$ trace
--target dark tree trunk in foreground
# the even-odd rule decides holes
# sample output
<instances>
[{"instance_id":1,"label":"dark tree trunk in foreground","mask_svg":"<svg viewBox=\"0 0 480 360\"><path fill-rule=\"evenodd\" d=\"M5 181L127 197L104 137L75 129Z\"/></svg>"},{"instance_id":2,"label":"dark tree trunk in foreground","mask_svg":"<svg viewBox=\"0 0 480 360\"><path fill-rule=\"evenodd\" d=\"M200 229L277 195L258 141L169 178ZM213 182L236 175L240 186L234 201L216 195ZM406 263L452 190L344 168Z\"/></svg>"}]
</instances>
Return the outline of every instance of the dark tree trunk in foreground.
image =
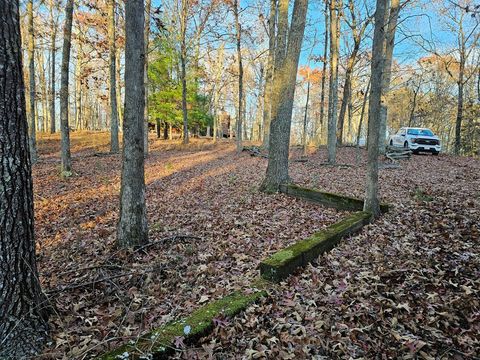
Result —
<instances>
[{"instance_id":1,"label":"dark tree trunk in foreground","mask_svg":"<svg viewBox=\"0 0 480 360\"><path fill-rule=\"evenodd\" d=\"M110 151L113 153L119 153L118 120L118 112L116 88L116 55L115 36L116 38L115 29L115 0L109 0L108 13L108 17L109 25L108 23L109 46L109 65L110 87L110 105L111 117L110 121L111 129L111 146Z\"/></svg>"},{"instance_id":2,"label":"dark tree trunk in foreground","mask_svg":"<svg viewBox=\"0 0 480 360\"><path fill-rule=\"evenodd\" d=\"M33 196L25 96L22 68L18 1L6 0L0 2L0 80L0 145L0 218L0 359L16 359L34 357L42 348L48 337L44 297L41 292L35 256Z\"/></svg>"},{"instance_id":3,"label":"dark tree trunk in foreground","mask_svg":"<svg viewBox=\"0 0 480 360\"><path fill-rule=\"evenodd\" d=\"M382 86L384 63L385 29L385 20L386 4L387 0L377 0L375 16L375 26L372 53L371 76L371 88L369 102L368 133L368 158L367 173L366 192L364 206L364 210L370 212L375 216L380 215L380 210L378 196L378 162L380 133Z\"/></svg>"},{"instance_id":4,"label":"dark tree trunk in foreground","mask_svg":"<svg viewBox=\"0 0 480 360\"><path fill-rule=\"evenodd\" d=\"M29 114L30 118L29 127L30 139L29 137L30 144L31 160L34 164L37 160L36 137L35 107L36 95L35 68L35 43L34 30L33 7L33 0L29 0L27 5L28 21L28 50L29 72Z\"/></svg>"},{"instance_id":5,"label":"dark tree trunk in foreground","mask_svg":"<svg viewBox=\"0 0 480 360\"><path fill-rule=\"evenodd\" d=\"M263 191L272 192L278 191L281 184L288 182L289 178L288 173L288 165L290 138L291 121L296 80L299 57L304 33L308 0L295 0L292 16L292 22L290 30L288 34L288 44L286 48L286 54L282 56L281 50L276 53L273 89L272 110L272 117L270 126L269 147L269 156L266 176L261 187ZM277 41L277 46L283 42L283 36L285 24L288 20L288 16L284 15L288 13L288 1L286 1L286 7L281 0L279 8L279 34L282 38Z\"/></svg>"},{"instance_id":6,"label":"dark tree trunk in foreground","mask_svg":"<svg viewBox=\"0 0 480 360\"><path fill-rule=\"evenodd\" d=\"M70 60L71 38L74 0L67 0L65 15L65 19L63 39L61 74L60 103L61 131L61 168L62 176L70 176L72 171L71 164L69 121L68 117L69 113L69 109L68 107L69 103L68 99L69 95L68 91L69 83L69 66Z\"/></svg>"},{"instance_id":7,"label":"dark tree trunk in foreground","mask_svg":"<svg viewBox=\"0 0 480 360\"><path fill-rule=\"evenodd\" d=\"M144 43L144 0L128 0L125 5L126 30L125 67L125 105L123 129L124 142L122 156L121 192L120 197L120 218L117 231L117 239L119 247L130 247L143 244L148 241L148 231L146 215L144 171L144 118L145 96L144 71L145 48Z\"/></svg>"}]
</instances>

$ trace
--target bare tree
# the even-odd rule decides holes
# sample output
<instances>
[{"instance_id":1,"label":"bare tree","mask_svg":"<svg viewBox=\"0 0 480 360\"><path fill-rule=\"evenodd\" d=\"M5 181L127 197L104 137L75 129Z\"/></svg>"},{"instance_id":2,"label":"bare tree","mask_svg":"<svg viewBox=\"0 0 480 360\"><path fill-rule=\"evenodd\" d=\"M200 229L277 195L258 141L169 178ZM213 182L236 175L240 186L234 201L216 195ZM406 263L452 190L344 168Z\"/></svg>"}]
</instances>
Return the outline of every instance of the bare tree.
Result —
<instances>
[{"instance_id":1,"label":"bare tree","mask_svg":"<svg viewBox=\"0 0 480 360\"><path fill-rule=\"evenodd\" d=\"M324 122L324 118L325 88L326 81L327 63L327 56L329 40L329 1L325 0L325 30L324 45L322 61L323 64L321 80L321 86L320 109L320 126L322 127Z\"/></svg>"},{"instance_id":2,"label":"bare tree","mask_svg":"<svg viewBox=\"0 0 480 360\"><path fill-rule=\"evenodd\" d=\"M376 4L374 36L372 50L371 79L371 87L369 101L368 132L368 156L367 173L366 192L364 206L364 210L372 213L376 218L380 213L380 207L378 197L378 161L379 149L378 145L380 136L379 132L381 116L380 113L382 97L384 62L386 34L385 31L385 24L387 0L377 0Z\"/></svg>"},{"instance_id":3,"label":"bare tree","mask_svg":"<svg viewBox=\"0 0 480 360\"><path fill-rule=\"evenodd\" d=\"M68 91L69 85L69 68L71 43L72 25L74 0L67 0L65 11L65 19L63 39L62 59L61 68L60 108L61 124L61 168L62 176L70 176L72 170L71 163L69 118L68 120L69 110L69 95Z\"/></svg>"},{"instance_id":4,"label":"bare tree","mask_svg":"<svg viewBox=\"0 0 480 360\"><path fill-rule=\"evenodd\" d=\"M115 0L108 0L108 16L109 54L109 64L110 98L110 116L111 138L111 144L110 151L113 153L119 153L118 120L118 110L116 88L116 47L115 42L116 38L115 23Z\"/></svg>"},{"instance_id":5,"label":"bare tree","mask_svg":"<svg viewBox=\"0 0 480 360\"><path fill-rule=\"evenodd\" d=\"M338 68L339 46L339 13L342 6L342 0L330 0L330 78L329 95L328 118L328 135L327 139L328 157L328 162L332 164L336 162L336 145L337 139L336 134L337 120L338 90Z\"/></svg>"},{"instance_id":6,"label":"bare tree","mask_svg":"<svg viewBox=\"0 0 480 360\"><path fill-rule=\"evenodd\" d=\"M233 0L233 10L235 22L236 34L237 61L238 67L238 109L236 123L236 145L238 153L242 151L242 128L244 104L244 92L243 88L244 84L243 77L243 66L241 48L241 31L242 33L241 25L239 19L239 7L238 0Z\"/></svg>"},{"instance_id":7,"label":"bare tree","mask_svg":"<svg viewBox=\"0 0 480 360\"><path fill-rule=\"evenodd\" d=\"M279 0L278 31L276 42L276 47L274 77L272 99L272 117L270 126L269 149L269 156L266 176L261 187L265 191L273 192L278 190L281 185L289 180L288 171L288 165L291 121L299 56L303 40L308 4L308 0L295 0L294 4L290 29L288 31L288 0ZM287 40L287 31L288 33L288 44Z\"/></svg>"},{"instance_id":8,"label":"bare tree","mask_svg":"<svg viewBox=\"0 0 480 360\"><path fill-rule=\"evenodd\" d=\"M149 122L148 99L148 73L149 49L150 27L151 1L151 0L145 0L145 35L145 67L144 71L145 81L145 104L144 117L145 121L144 128L144 153L147 157L149 150L148 138L149 132Z\"/></svg>"},{"instance_id":9,"label":"bare tree","mask_svg":"<svg viewBox=\"0 0 480 360\"><path fill-rule=\"evenodd\" d=\"M400 9L400 0L391 0L386 31L384 69L383 67L384 74L382 80L382 98L385 99L389 92L391 79L393 57L393 53L395 42L395 37ZM386 101L382 101L380 112L381 117L380 120L380 136L378 146L381 153L385 153L387 127L388 109ZM372 84L372 91L373 89L373 82Z\"/></svg>"},{"instance_id":10,"label":"bare tree","mask_svg":"<svg viewBox=\"0 0 480 360\"><path fill-rule=\"evenodd\" d=\"M182 105L183 127L183 143L188 145L189 141L188 124L187 101L187 91L186 68L187 47L186 38L188 15L188 0L181 0L180 30L181 44L180 54L181 72L180 74L182 87Z\"/></svg>"},{"instance_id":11,"label":"bare tree","mask_svg":"<svg viewBox=\"0 0 480 360\"><path fill-rule=\"evenodd\" d=\"M268 24L269 45L267 62L265 80L264 100L263 117L263 147L268 149L271 114L271 103L272 89L275 55L275 45L276 33L275 35L276 23L277 0L270 0L270 6Z\"/></svg>"},{"instance_id":12,"label":"bare tree","mask_svg":"<svg viewBox=\"0 0 480 360\"><path fill-rule=\"evenodd\" d=\"M56 47L56 43L57 25L55 20L55 16L54 12L56 7L56 0L50 0L50 34L51 38L50 59L51 63L50 72L50 91L51 95L50 100L50 133L56 133L56 118L55 104L56 100L55 77L55 67Z\"/></svg>"},{"instance_id":13,"label":"bare tree","mask_svg":"<svg viewBox=\"0 0 480 360\"><path fill-rule=\"evenodd\" d=\"M33 4L33 0L29 0L27 4L28 24L28 50L29 72L29 114L30 118L29 131L30 135L29 139L32 164L35 163L37 160L36 137L36 93L35 70L35 42L34 25Z\"/></svg>"},{"instance_id":14,"label":"bare tree","mask_svg":"<svg viewBox=\"0 0 480 360\"><path fill-rule=\"evenodd\" d=\"M343 90L343 96L338 120L337 139L338 146L343 144L343 132L345 117L348 105L351 101L352 85L352 76L355 65L357 61L357 57L364 34L371 20L369 17L360 24L358 24L354 0L349 0L348 7L350 15L350 19L346 19L346 22L351 31L353 39L353 49L348 57Z\"/></svg>"},{"instance_id":15,"label":"bare tree","mask_svg":"<svg viewBox=\"0 0 480 360\"><path fill-rule=\"evenodd\" d=\"M0 86L0 172L0 248L0 359L21 359L33 357L41 351L48 338L47 312L45 310L45 297L41 291L36 262L34 230L33 187L29 150L28 127L26 112L25 89L22 66L21 53L20 25L18 1L0 1Z\"/></svg>"},{"instance_id":16,"label":"bare tree","mask_svg":"<svg viewBox=\"0 0 480 360\"><path fill-rule=\"evenodd\" d=\"M148 228L146 215L145 192L144 165L144 115L145 99L144 66L145 46L144 27L145 15L144 0L128 0L125 5L126 36L125 59L125 116L123 125L124 141L122 156L122 166L120 204L120 218L117 230L117 242L120 247L130 247L143 244L148 241Z\"/></svg>"}]
</instances>

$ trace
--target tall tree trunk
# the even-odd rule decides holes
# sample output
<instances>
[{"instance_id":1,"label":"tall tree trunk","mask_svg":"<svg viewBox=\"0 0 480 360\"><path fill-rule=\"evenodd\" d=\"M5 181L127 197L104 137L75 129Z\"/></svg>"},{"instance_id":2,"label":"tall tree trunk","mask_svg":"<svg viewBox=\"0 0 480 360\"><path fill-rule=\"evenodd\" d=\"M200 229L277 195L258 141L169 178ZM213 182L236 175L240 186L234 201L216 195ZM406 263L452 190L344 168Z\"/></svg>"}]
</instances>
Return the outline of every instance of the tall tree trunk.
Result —
<instances>
[{"instance_id":1,"label":"tall tree trunk","mask_svg":"<svg viewBox=\"0 0 480 360\"><path fill-rule=\"evenodd\" d=\"M219 108L220 94L221 88L220 83L223 69L224 55L224 47L226 43L222 42L218 49L218 55L216 67L215 80L215 84L213 104L213 135L213 142L215 143L217 140L219 128Z\"/></svg>"},{"instance_id":2,"label":"tall tree trunk","mask_svg":"<svg viewBox=\"0 0 480 360\"><path fill-rule=\"evenodd\" d=\"M186 37L186 33L188 14L188 7L187 0L181 0L181 33L181 49L180 53L181 71L182 97L182 105L183 127L183 144L189 144L188 124L187 101L187 93L186 70L186 60L187 54Z\"/></svg>"},{"instance_id":3,"label":"tall tree trunk","mask_svg":"<svg viewBox=\"0 0 480 360\"><path fill-rule=\"evenodd\" d=\"M46 78L46 73L47 69L44 67L46 66L45 61L44 52L40 51L37 56L38 62L37 68L38 70L40 79L42 96L42 120L38 124L38 131L45 132L47 127L49 110L48 107L48 86Z\"/></svg>"},{"instance_id":4,"label":"tall tree trunk","mask_svg":"<svg viewBox=\"0 0 480 360\"><path fill-rule=\"evenodd\" d=\"M459 156L461 148L461 131L463 116L463 107L464 99L463 101L464 95L463 97L464 89L464 83L463 76L464 70L461 65L460 69L460 73L459 80L457 84L458 89L457 102L457 112L455 126L455 135L454 154Z\"/></svg>"},{"instance_id":5,"label":"tall tree trunk","mask_svg":"<svg viewBox=\"0 0 480 360\"><path fill-rule=\"evenodd\" d=\"M55 106L56 100L55 77L55 68L56 46L56 38L57 28L54 16L55 0L50 0L50 8L51 26L50 30L51 42L50 55L51 61L50 78L51 86L50 91L51 95L50 102L50 133L56 133L56 111Z\"/></svg>"},{"instance_id":6,"label":"tall tree trunk","mask_svg":"<svg viewBox=\"0 0 480 360\"><path fill-rule=\"evenodd\" d=\"M376 218L380 213L380 209L378 197L378 163L379 147L378 145L380 136L379 132L381 117L380 112L381 108L384 68L384 49L386 37L385 34L385 22L386 4L388 0L377 0L376 7L374 36L372 50L371 79L371 88L369 102L368 133L368 156L367 173L366 192L364 206L364 210L372 213Z\"/></svg>"},{"instance_id":7,"label":"tall tree trunk","mask_svg":"<svg viewBox=\"0 0 480 360\"><path fill-rule=\"evenodd\" d=\"M336 160L336 145L337 139L336 135L337 121L338 91L338 68L339 46L339 22L338 15L341 8L341 0L330 0L330 78L329 95L328 118L328 136L327 140L328 156L328 163L333 164Z\"/></svg>"},{"instance_id":8,"label":"tall tree trunk","mask_svg":"<svg viewBox=\"0 0 480 360\"><path fill-rule=\"evenodd\" d=\"M243 67L241 49L241 25L239 21L239 8L238 0L233 0L233 9L235 21L236 35L237 60L238 66L238 107L236 129L236 143L237 153L240 153L242 150L242 125L244 113L243 86Z\"/></svg>"},{"instance_id":9,"label":"tall tree trunk","mask_svg":"<svg viewBox=\"0 0 480 360\"><path fill-rule=\"evenodd\" d=\"M289 180L288 171L288 165L291 122L298 64L304 33L308 4L308 0L295 0L292 16L292 23L288 35L288 43L286 55L282 55L282 48L276 55L276 64L282 65L275 68L272 108L272 118L270 126L269 149L269 156L266 176L261 186L262 190L270 192L278 191L280 185ZM285 36L283 26L288 27L288 1L280 0L279 13L279 27L277 47L282 45L283 41L282 37Z\"/></svg>"},{"instance_id":10,"label":"tall tree trunk","mask_svg":"<svg viewBox=\"0 0 480 360\"><path fill-rule=\"evenodd\" d=\"M121 72L120 68L121 64L120 60L121 58L121 49L117 47L116 64L116 81L117 85L116 89L117 97L117 107L118 111L119 127L120 130L123 129L123 106L122 95Z\"/></svg>"},{"instance_id":11,"label":"tall tree trunk","mask_svg":"<svg viewBox=\"0 0 480 360\"><path fill-rule=\"evenodd\" d=\"M355 42L354 48L351 54L348 59L346 72L345 77L344 88L341 106L338 122L337 137L337 141L338 145L343 145L343 134L344 122L347 109L349 103L351 98L352 84L352 76L356 59L357 54L360 47L360 42Z\"/></svg>"},{"instance_id":12,"label":"tall tree trunk","mask_svg":"<svg viewBox=\"0 0 480 360\"><path fill-rule=\"evenodd\" d=\"M146 0L145 3L145 35L144 33L145 39L145 65L144 72L145 80L144 78L145 88L145 104L144 117L145 121L144 128L144 153L147 157L149 150L148 142L149 128L149 121L148 98L148 64L150 29L150 20L151 4L151 0Z\"/></svg>"},{"instance_id":13,"label":"tall tree trunk","mask_svg":"<svg viewBox=\"0 0 480 360\"><path fill-rule=\"evenodd\" d=\"M35 65L35 45L34 32L33 9L33 0L29 0L27 4L28 22L28 50L29 72L29 114L30 118L29 131L29 142L30 146L31 158L32 163L35 163L37 160L36 137L36 123L35 119L36 99Z\"/></svg>"},{"instance_id":14,"label":"tall tree trunk","mask_svg":"<svg viewBox=\"0 0 480 360\"><path fill-rule=\"evenodd\" d=\"M270 0L270 11L268 23L269 27L269 44L266 74L264 95L263 118L263 147L268 149L269 141L269 136L271 117L271 101L273 81L275 56L275 42L276 36L275 32L276 26L277 0Z\"/></svg>"},{"instance_id":15,"label":"tall tree trunk","mask_svg":"<svg viewBox=\"0 0 480 360\"><path fill-rule=\"evenodd\" d=\"M124 143L122 154L122 167L120 201L120 218L117 230L117 242L120 247L131 247L144 244L148 241L148 228L146 214L144 168L144 110L145 104L144 61L145 57L144 31L145 23L144 0L128 0L125 4L126 39L125 56L125 117L123 125Z\"/></svg>"},{"instance_id":16,"label":"tall tree trunk","mask_svg":"<svg viewBox=\"0 0 480 360\"><path fill-rule=\"evenodd\" d=\"M327 60L327 56L329 41L329 0L325 0L325 35L324 39L323 60L323 64L321 80L321 85L320 108L320 114L319 118L320 122L320 127L322 128L324 121L325 105L324 107L325 99L325 86L326 82ZM317 129L315 129L315 136L317 136ZM317 142L320 143L320 141ZM321 133L320 136L321 138Z\"/></svg>"},{"instance_id":17,"label":"tall tree trunk","mask_svg":"<svg viewBox=\"0 0 480 360\"><path fill-rule=\"evenodd\" d=\"M109 0L108 7L108 20L109 22L108 26L109 44L109 75L110 85L110 110L111 144L110 151L113 153L119 153L118 122L118 112L116 88L116 49L115 42L116 38L115 23L115 0Z\"/></svg>"},{"instance_id":18,"label":"tall tree trunk","mask_svg":"<svg viewBox=\"0 0 480 360\"><path fill-rule=\"evenodd\" d=\"M47 315L44 296L41 291L36 261L34 231L33 187L29 149L28 128L26 112L25 90L21 54L22 53L18 1L0 1L0 87L0 173L0 258L0 359L19 359L35 357L42 349L48 337Z\"/></svg>"},{"instance_id":19,"label":"tall tree trunk","mask_svg":"<svg viewBox=\"0 0 480 360\"><path fill-rule=\"evenodd\" d=\"M383 100L381 104L380 115L381 115L380 128L379 151L384 154L385 151L387 127L388 111L386 99L390 89L391 73L393 58L393 53L395 42L395 36L400 8L400 0L391 0L390 9L387 27L385 45L385 50L384 71L382 87L382 96Z\"/></svg>"},{"instance_id":20,"label":"tall tree trunk","mask_svg":"<svg viewBox=\"0 0 480 360\"><path fill-rule=\"evenodd\" d=\"M156 118L156 131L157 139L160 139L161 137L161 122L159 118Z\"/></svg>"},{"instance_id":21,"label":"tall tree trunk","mask_svg":"<svg viewBox=\"0 0 480 360\"><path fill-rule=\"evenodd\" d=\"M357 131L356 144L357 148L359 147L361 132L365 114L366 106L370 89L371 84L371 80L370 78L365 91L364 96L364 98L362 104L361 112Z\"/></svg>"},{"instance_id":22,"label":"tall tree trunk","mask_svg":"<svg viewBox=\"0 0 480 360\"><path fill-rule=\"evenodd\" d=\"M61 168L62 176L70 176L72 171L71 162L69 125L69 121L68 117L69 113L68 89L69 85L69 68L70 58L71 40L74 0L67 0L65 11L65 19L63 39L61 74L60 103L61 129Z\"/></svg>"},{"instance_id":23,"label":"tall tree trunk","mask_svg":"<svg viewBox=\"0 0 480 360\"><path fill-rule=\"evenodd\" d=\"M307 130L308 110L310 94L310 72L308 75L307 88L307 92L304 110L303 129L302 138L303 154L306 154L307 150Z\"/></svg>"}]
</instances>

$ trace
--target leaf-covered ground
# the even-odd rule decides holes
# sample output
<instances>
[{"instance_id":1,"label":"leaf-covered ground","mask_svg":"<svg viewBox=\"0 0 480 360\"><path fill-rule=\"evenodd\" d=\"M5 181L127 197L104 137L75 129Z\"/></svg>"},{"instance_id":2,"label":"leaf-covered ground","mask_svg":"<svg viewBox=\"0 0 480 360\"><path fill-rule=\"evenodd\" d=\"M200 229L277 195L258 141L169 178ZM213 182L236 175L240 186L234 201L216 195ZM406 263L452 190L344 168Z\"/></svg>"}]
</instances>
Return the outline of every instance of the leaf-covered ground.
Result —
<instances>
[{"instance_id":1,"label":"leaf-covered ground","mask_svg":"<svg viewBox=\"0 0 480 360\"><path fill-rule=\"evenodd\" d=\"M133 251L120 251L114 246L119 203L120 155L107 155L108 136L104 134L74 134L72 144L74 176L65 180L59 177L58 138L42 138L39 143L41 159L34 169L36 230L39 253L41 281L56 311L51 318L53 341L45 356L57 358L88 358L136 337L148 330L185 315L209 300L218 298L238 289L245 289L257 275L260 261L272 253L309 235L339 220L345 213L290 198L282 194L267 195L258 191L266 166L264 158L254 158L245 153L237 155L232 144L224 143L215 146L199 140L187 148L162 141L153 142L151 153L146 162L147 203L151 245Z\"/></svg>"},{"instance_id":2,"label":"leaf-covered ground","mask_svg":"<svg viewBox=\"0 0 480 360\"><path fill-rule=\"evenodd\" d=\"M189 313L203 303L244 287L258 274L258 264L267 255L338 220L346 214L281 195L266 195L257 191L266 169L266 159L235 154L233 145L222 143L216 146L198 140L188 148L162 141L152 142L152 151L146 162L147 201L152 245L138 251L120 251L115 248L115 226L117 221L120 163L120 156L106 156L108 139L107 134L72 134L74 177L64 180L59 178L58 137L40 138L41 160L34 168L36 223L42 284L57 312L51 318L53 340L44 357L49 358L89 358L152 328ZM175 355L184 358L367 358L422 358L467 359L477 356L480 345L479 277L480 273L480 160L445 156L415 156L399 168L380 170L382 200L395 204L392 211L341 244L314 264L273 289L269 298L234 319L218 320L215 332L194 347L180 349ZM291 162L291 177L297 183L347 195L363 196L366 155L351 148L341 148L337 162L350 166L332 167L323 165L326 155L324 149L309 155L307 162Z\"/></svg>"}]
</instances>

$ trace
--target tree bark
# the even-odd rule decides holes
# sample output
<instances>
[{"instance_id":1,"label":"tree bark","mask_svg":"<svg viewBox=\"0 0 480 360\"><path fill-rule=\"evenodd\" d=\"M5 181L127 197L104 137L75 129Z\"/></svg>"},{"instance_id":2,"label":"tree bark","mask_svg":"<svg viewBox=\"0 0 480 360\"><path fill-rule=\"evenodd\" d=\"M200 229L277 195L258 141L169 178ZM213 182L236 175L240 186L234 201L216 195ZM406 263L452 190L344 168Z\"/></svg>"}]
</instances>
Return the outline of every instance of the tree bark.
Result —
<instances>
[{"instance_id":1,"label":"tree bark","mask_svg":"<svg viewBox=\"0 0 480 360\"><path fill-rule=\"evenodd\" d=\"M109 69L110 91L110 116L111 144L110 151L113 153L119 153L118 121L118 112L116 88L116 49L115 42L116 38L115 23L115 0L109 0L108 7L108 17L109 25L108 23L109 46Z\"/></svg>"},{"instance_id":2,"label":"tree bark","mask_svg":"<svg viewBox=\"0 0 480 360\"><path fill-rule=\"evenodd\" d=\"M29 72L29 114L30 118L29 129L29 140L32 163L36 163L37 159L36 140L36 123L35 119L36 107L36 93L35 70L35 43L34 32L33 9L33 0L29 0L27 4L28 24L28 50Z\"/></svg>"},{"instance_id":3,"label":"tree bark","mask_svg":"<svg viewBox=\"0 0 480 360\"><path fill-rule=\"evenodd\" d=\"M303 154L306 154L307 150L307 130L308 110L310 94L310 73L308 74L307 87L307 91L305 104L304 109L303 129L302 138Z\"/></svg>"},{"instance_id":4,"label":"tree bark","mask_svg":"<svg viewBox=\"0 0 480 360\"><path fill-rule=\"evenodd\" d=\"M26 112L25 89L22 65L22 55L18 1L0 1L0 87L0 170L0 267L0 358L4 359L31 358L40 352L48 338L47 313L45 303L46 298L41 291L36 262L34 231L33 185L29 149L28 128Z\"/></svg>"},{"instance_id":5,"label":"tree bark","mask_svg":"<svg viewBox=\"0 0 480 360\"><path fill-rule=\"evenodd\" d=\"M56 38L57 28L54 16L55 0L50 0L50 9L51 25L50 32L51 40L50 57L51 61L50 78L51 87L50 90L51 95L50 100L50 133L52 134L56 132L56 111L55 106L56 100L55 77L55 72L56 42Z\"/></svg>"},{"instance_id":6,"label":"tree bark","mask_svg":"<svg viewBox=\"0 0 480 360\"><path fill-rule=\"evenodd\" d=\"M323 59L322 63L323 63L321 82L320 108L320 116L319 114L320 128L322 129L324 122L325 105L324 107L325 100L325 86L326 82L327 60L327 56L329 41L329 29L328 31L329 25L329 1L325 0L325 35L324 40ZM315 133L316 137L318 131L316 128ZM321 133L318 137L321 138ZM320 138L317 142L320 143Z\"/></svg>"},{"instance_id":7,"label":"tree bark","mask_svg":"<svg viewBox=\"0 0 480 360\"><path fill-rule=\"evenodd\" d=\"M145 244L148 240L148 228L146 214L144 168L144 119L145 95L144 70L145 52L144 35L145 17L143 0L128 0L125 4L126 38L125 57L125 116L123 125L124 143L122 154L122 167L120 201L120 218L117 230L117 242L120 247L131 247Z\"/></svg>"},{"instance_id":8,"label":"tree bark","mask_svg":"<svg viewBox=\"0 0 480 360\"><path fill-rule=\"evenodd\" d=\"M60 103L61 129L61 170L62 176L70 176L72 171L71 162L70 144L69 123L69 103L68 99L69 95L68 91L69 83L69 68L70 58L71 40L74 0L67 0L65 11L65 18L62 55L61 74Z\"/></svg>"},{"instance_id":9,"label":"tree bark","mask_svg":"<svg viewBox=\"0 0 480 360\"><path fill-rule=\"evenodd\" d=\"M308 4L308 0L295 0L292 16L292 23L288 35L288 43L286 55L282 55L282 48L278 49L275 60L276 64L274 74L273 94L274 100L272 103L272 118L270 126L269 149L269 156L266 176L262 184L261 189L268 192L273 192L278 191L281 184L288 182L289 178L288 173L288 162L289 154L291 122L298 64L304 33ZM288 1L280 0L279 13L279 30L277 40L277 46L282 47L283 39L283 35L286 38L283 27L288 27Z\"/></svg>"},{"instance_id":10,"label":"tree bark","mask_svg":"<svg viewBox=\"0 0 480 360\"><path fill-rule=\"evenodd\" d=\"M385 152L388 112L388 105L386 101L390 88L392 63L393 61L393 53L395 42L395 36L400 8L400 0L391 0L390 9L386 33L385 48L384 73L382 81L382 100L380 112L381 117L380 124L380 128L379 151L384 154Z\"/></svg>"},{"instance_id":11,"label":"tree bark","mask_svg":"<svg viewBox=\"0 0 480 360\"><path fill-rule=\"evenodd\" d=\"M330 78L329 95L328 118L328 136L327 140L328 156L328 163L333 164L336 160L336 145L337 139L336 135L337 121L338 91L338 68L339 46L339 26L338 13L341 6L341 0L330 0Z\"/></svg>"},{"instance_id":12,"label":"tree bark","mask_svg":"<svg viewBox=\"0 0 480 360\"><path fill-rule=\"evenodd\" d=\"M385 26L386 0L377 0L376 7L374 36L372 50L371 79L371 88L369 102L368 133L368 156L367 173L366 192L364 206L364 211L371 212L374 217L380 216L380 209L378 197L378 168L379 142L380 136L379 131L381 119L380 109L381 109L384 66Z\"/></svg>"},{"instance_id":13,"label":"tree bark","mask_svg":"<svg viewBox=\"0 0 480 360\"><path fill-rule=\"evenodd\" d=\"M233 9L235 21L236 35L237 60L238 66L238 107L236 127L236 145L237 153L240 153L242 150L242 135L243 111L244 107L243 98L243 67L241 49L241 25L239 21L239 8L238 0L233 0Z\"/></svg>"},{"instance_id":14,"label":"tree bark","mask_svg":"<svg viewBox=\"0 0 480 360\"><path fill-rule=\"evenodd\" d=\"M149 132L149 122L148 99L148 55L149 49L150 27L150 20L151 4L151 0L146 0L145 3L145 35L144 33L145 39L145 65L144 72L145 80L144 78L145 88L145 104L144 117L145 121L144 128L144 153L147 157L149 150L148 138Z\"/></svg>"},{"instance_id":15,"label":"tree bark","mask_svg":"<svg viewBox=\"0 0 480 360\"><path fill-rule=\"evenodd\" d=\"M263 147L268 149L271 117L271 102L272 86L274 74L275 50L275 42L276 36L275 32L276 26L277 0L270 0L270 11L268 23L269 27L269 46L265 82L263 116Z\"/></svg>"},{"instance_id":16,"label":"tree bark","mask_svg":"<svg viewBox=\"0 0 480 360\"><path fill-rule=\"evenodd\" d=\"M187 100L186 66L187 49L186 42L186 32L188 13L188 7L187 0L181 0L181 8L181 49L180 53L181 71L182 97L182 105L183 127L183 144L189 144L188 123Z\"/></svg>"}]
</instances>

